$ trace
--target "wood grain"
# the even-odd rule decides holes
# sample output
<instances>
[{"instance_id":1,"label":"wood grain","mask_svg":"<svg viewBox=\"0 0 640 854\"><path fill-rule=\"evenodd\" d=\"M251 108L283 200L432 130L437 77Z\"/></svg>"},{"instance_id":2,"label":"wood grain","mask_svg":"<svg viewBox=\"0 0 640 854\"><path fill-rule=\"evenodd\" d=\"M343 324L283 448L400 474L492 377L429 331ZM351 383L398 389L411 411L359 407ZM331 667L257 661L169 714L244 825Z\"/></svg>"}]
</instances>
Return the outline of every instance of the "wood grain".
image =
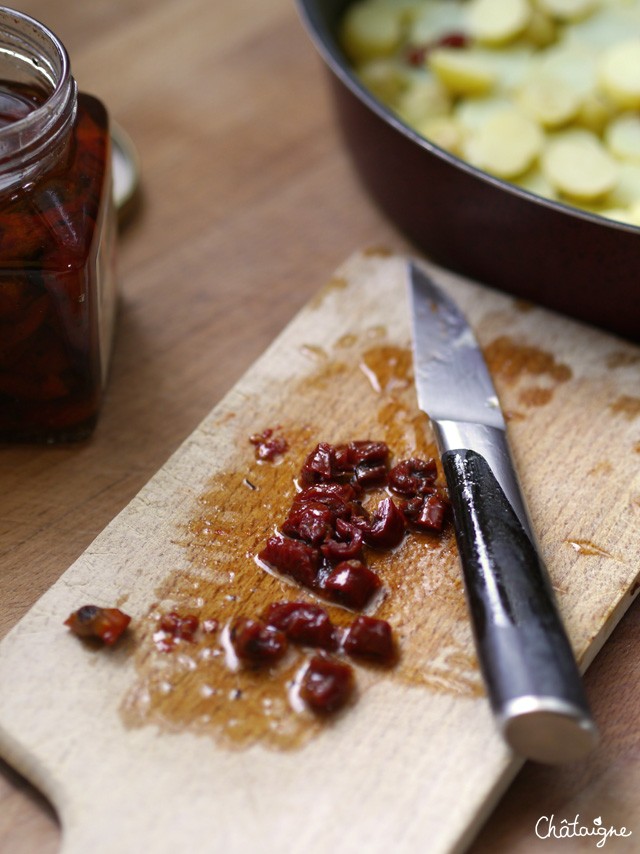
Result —
<instances>
[{"instance_id":1,"label":"wood grain","mask_svg":"<svg viewBox=\"0 0 640 854\"><path fill-rule=\"evenodd\" d=\"M220 0L215 3L168 0L103 0L82 4L35 0L15 5L47 22L66 42L80 87L102 97L115 117L133 137L142 156L144 205L122 238L120 264L123 293L114 361L106 403L94 439L81 446L65 448L3 448L0 458L0 555L0 630L5 634L129 501L343 259L359 246L382 245L400 252L407 247L399 234L378 214L353 177L332 121L319 65L288 1ZM488 850L548 851L551 844L537 841L533 832L534 817L550 810L572 819L577 805L582 815L640 829L640 808L631 794L640 769L635 639L639 617L636 603L587 674L587 685L604 735L602 747L589 763L560 772L527 767L485 828L479 844ZM57 824L23 783L6 770L0 790L0 850L12 853L57 850ZM630 478L638 471L634 456L629 456ZM599 477L609 477L603 457ZM579 850L567 841L560 850Z\"/></svg>"},{"instance_id":2,"label":"wood grain","mask_svg":"<svg viewBox=\"0 0 640 854\"><path fill-rule=\"evenodd\" d=\"M374 251L353 257L329 282L133 500L6 638L0 651L0 679L14 689L0 704L0 749L16 767L43 788L61 813L66 852L111 850L116 832L135 849L152 841L157 851L168 851L213 836L230 853L257 846L274 853L295 838L305 850L386 851L394 841L403 851L418 851L427 839L433 854L463 849L519 766L496 733L479 680L452 540L409 539L397 554L376 562L387 591L376 612L389 620L398 635L402 662L389 673L358 672L358 706L325 727L306 714L289 713L285 685L303 661L296 657L274 682L242 672L230 675L224 660L224 635L169 655L155 648L159 615L173 609L225 623L235 614L259 615L267 602L301 595L254 563L254 558L284 510L304 454L320 439L341 443L364 429L388 441L400 457L427 452L432 443L427 423L417 410L411 372L404 258ZM512 442L559 604L580 663L586 667L627 605L637 577L632 530L640 482L627 482L626 453L633 442L633 426L615 408L637 383L636 349L496 294L438 270L437 276L469 316L488 355L504 408L509 413ZM89 649L61 629L62 618L86 602L125 605L135 621L129 639L107 655ZM276 421L293 446L280 465L259 465L247 436ZM600 509L576 500L608 451L608 486L600 479L590 491ZM578 444L575 462L560 483L552 474ZM609 406L607 435L596 429L593 409ZM583 431L579 444L562 422L575 423L579 413ZM38 702L46 683L46 713Z\"/></svg>"}]
</instances>

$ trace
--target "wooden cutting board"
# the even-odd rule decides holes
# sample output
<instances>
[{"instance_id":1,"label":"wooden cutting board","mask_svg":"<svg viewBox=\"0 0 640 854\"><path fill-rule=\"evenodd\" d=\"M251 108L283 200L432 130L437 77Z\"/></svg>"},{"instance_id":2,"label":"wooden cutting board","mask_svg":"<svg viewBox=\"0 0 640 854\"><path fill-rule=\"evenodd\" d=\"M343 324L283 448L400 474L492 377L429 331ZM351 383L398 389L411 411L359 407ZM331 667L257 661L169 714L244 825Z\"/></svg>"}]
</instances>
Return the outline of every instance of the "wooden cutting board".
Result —
<instances>
[{"instance_id":1,"label":"wooden cutting board","mask_svg":"<svg viewBox=\"0 0 640 854\"><path fill-rule=\"evenodd\" d=\"M273 675L228 671L216 630L166 653L156 644L159 615L174 609L222 624L235 614L256 615L268 602L306 595L256 565L255 554L285 514L302 460L317 442L369 438L388 440L396 456L434 451L429 426L414 404L403 259L372 250L351 258L122 513L106 529L0 645L0 753L48 795L62 818L64 852L213 851L438 852L463 850L520 765L496 736L474 657L452 535L410 538L393 556L374 561L387 593L377 613L392 622L402 650L399 664L391 669L356 666L357 701L333 721L322 722L288 705L288 687L304 656L296 651ZM585 669L638 590L638 529L640 525L640 349L433 268L435 279L457 299L473 324L488 359L509 423L509 434L540 543L575 650ZM94 649L70 634L62 624L68 613L87 603L119 606L134 617L127 637L114 648ZM289 442L289 450L278 463L257 463L249 435L272 427ZM333 607L334 620L346 626L350 615Z\"/></svg>"}]
</instances>

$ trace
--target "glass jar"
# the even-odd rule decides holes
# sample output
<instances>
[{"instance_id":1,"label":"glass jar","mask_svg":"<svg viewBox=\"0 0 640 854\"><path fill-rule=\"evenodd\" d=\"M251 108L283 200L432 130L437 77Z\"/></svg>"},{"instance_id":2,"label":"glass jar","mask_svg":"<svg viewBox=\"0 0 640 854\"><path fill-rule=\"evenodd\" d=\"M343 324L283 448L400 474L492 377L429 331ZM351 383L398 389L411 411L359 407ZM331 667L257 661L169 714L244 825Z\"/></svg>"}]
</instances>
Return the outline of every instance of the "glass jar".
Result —
<instances>
[{"instance_id":1,"label":"glass jar","mask_svg":"<svg viewBox=\"0 0 640 854\"><path fill-rule=\"evenodd\" d=\"M64 45L44 25L23 14L0 6L0 441L63 441L87 437L95 426L109 362L116 297L114 258L116 223L112 198L110 137L107 111L97 99L77 91Z\"/></svg>"}]
</instances>

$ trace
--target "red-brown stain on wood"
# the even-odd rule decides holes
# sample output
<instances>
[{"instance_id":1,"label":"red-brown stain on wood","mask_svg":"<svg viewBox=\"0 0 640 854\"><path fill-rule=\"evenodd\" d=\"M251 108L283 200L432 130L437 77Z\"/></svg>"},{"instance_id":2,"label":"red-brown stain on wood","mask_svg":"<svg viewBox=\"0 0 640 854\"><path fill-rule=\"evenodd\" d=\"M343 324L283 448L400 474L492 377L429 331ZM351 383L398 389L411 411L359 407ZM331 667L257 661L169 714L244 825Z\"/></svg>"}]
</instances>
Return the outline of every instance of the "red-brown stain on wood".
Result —
<instances>
[{"instance_id":1,"label":"red-brown stain on wood","mask_svg":"<svg viewBox=\"0 0 640 854\"><path fill-rule=\"evenodd\" d=\"M228 747L244 747L256 742L279 750L299 747L332 723L323 722L296 702L296 685L311 650L293 648L279 665L261 670L231 667L224 630L235 616L258 616L274 601L317 601L312 593L264 569L254 558L285 516L296 490L295 479L306 456L319 440L335 443L358 439L379 439L388 443L396 460L411 456L433 457L436 451L427 417L416 409L410 349L371 334L344 337L328 358L312 362L309 374L287 393L289 408L279 420L279 431L286 439L290 449L276 464L258 462L247 436L237 435L236 467L217 474L194 504L188 526L175 534L188 560L187 568L170 574L157 591L157 599L139 629L140 644L136 655L137 679L125 698L120 711L127 726L156 725L163 729L206 733ZM367 562L383 581L384 591L371 612L391 624L401 653L394 668L355 664L357 691L361 694L381 678L439 693L476 697L484 693L471 640L453 530L449 523L443 535L410 535L392 552L368 550ZM200 634L195 643L182 643L170 653L161 652L153 641L161 616L169 610L195 614L201 621L216 621L220 631ZM336 625L347 627L356 614L323 602ZM373 508L384 493L373 491L367 501ZM357 714L357 704L341 714ZM254 433L270 425L255 423Z\"/></svg>"}]
</instances>

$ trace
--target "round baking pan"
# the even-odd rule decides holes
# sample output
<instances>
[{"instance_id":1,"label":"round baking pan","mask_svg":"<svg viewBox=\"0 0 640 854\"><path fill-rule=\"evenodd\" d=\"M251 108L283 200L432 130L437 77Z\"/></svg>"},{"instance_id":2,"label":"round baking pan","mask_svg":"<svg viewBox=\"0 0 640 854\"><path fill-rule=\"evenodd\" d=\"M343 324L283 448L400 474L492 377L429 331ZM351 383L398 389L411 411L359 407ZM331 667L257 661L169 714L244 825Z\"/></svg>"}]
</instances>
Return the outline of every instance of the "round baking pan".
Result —
<instances>
[{"instance_id":1,"label":"round baking pan","mask_svg":"<svg viewBox=\"0 0 640 854\"><path fill-rule=\"evenodd\" d=\"M640 263L640 228L606 219L535 195L477 169L421 137L387 109L359 83L339 47L336 36L338 22L350 0L297 0L299 14L327 67L338 121L357 173L378 205L423 252L440 264L486 284L636 340L640 340L640 302L637 285Z\"/></svg>"}]
</instances>

